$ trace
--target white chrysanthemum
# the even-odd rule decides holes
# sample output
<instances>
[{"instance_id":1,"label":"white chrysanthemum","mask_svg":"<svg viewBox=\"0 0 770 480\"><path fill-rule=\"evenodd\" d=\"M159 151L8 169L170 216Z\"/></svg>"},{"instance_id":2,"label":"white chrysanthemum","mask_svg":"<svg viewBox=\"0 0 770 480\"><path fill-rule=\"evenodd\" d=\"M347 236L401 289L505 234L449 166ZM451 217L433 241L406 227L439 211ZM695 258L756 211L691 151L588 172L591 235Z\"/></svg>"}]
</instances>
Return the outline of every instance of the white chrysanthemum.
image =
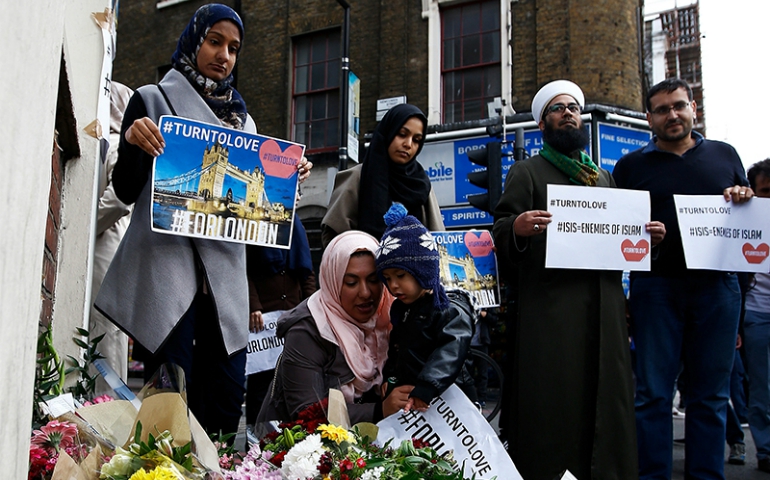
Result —
<instances>
[{"instance_id":1,"label":"white chrysanthemum","mask_svg":"<svg viewBox=\"0 0 770 480\"><path fill-rule=\"evenodd\" d=\"M285 457L282 467L282 471L288 478L302 480L313 477L319 474L318 468L318 464L323 453L325 452L320 435L314 434L307 437L289 450Z\"/></svg>"},{"instance_id":2,"label":"white chrysanthemum","mask_svg":"<svg viewBox=\"0 0 770 480\"><path fill-rule=\"evenodd\" d=\"M420 242L421 246L429 250L435 250L435 244L434 237L428 232L426 232L420 236Z\"/></svg>"},{"instance_id":3,"label":"white chrysanthemum","mask_svg":"<svg viewBox=\"0 0 770 480\"><path fill-rule=\"evenodd\" d=\"M384 467L376 467L372 469L366 471L361 475L361 480L380 480L382 475L385 471Z\"/></svg>"},{"instance_id":4,"label":"white chrysanthemum","mask_svg":"<svg viewBox=\"0 0 770 480\"><path fill-rule=\"evenodd\" d=\"M376 253L376 257L378 257L378 259L380 255L387 255L401 246L400 239L389 236L383 240Z\"/></svg>"}]
</instances>

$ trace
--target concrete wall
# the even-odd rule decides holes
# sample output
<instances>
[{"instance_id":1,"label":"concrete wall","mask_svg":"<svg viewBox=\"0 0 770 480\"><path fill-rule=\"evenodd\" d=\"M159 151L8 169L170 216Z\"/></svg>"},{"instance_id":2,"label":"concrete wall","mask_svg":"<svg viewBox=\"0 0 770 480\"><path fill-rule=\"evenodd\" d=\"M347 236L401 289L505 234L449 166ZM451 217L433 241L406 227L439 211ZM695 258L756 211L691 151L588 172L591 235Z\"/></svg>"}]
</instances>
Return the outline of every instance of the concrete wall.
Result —
<instances>
[{"instance_id":1,"label":"concrete wall","mask_svg":"<svg viewBox=\"0 0 770 480\"><path fill-rule=\"evenodd\" d=\"M59 237L58 269L52 322L55 346L65 359L66 353L78 358L80 352L72 341L76 327L87 328L90 311L90 292L96 212L98 201L97 190L100 155L99 140L85 132L84 128L96 119L98 98L102 84L101 73L104 47L101 30L91 17L91 12L102 12L111 5L109 0L82 0L66 8L64 31L64 55L70 94L77 127L77 138L80 149L80 157L66 161L62 197L61 225ZM103 125L104 133L108 133L109 125ZM75 380L68 378L68 384Z\"/></svg>"},{"instance_id":2,"label":"concrete wall","mask_svg":"<svg viewBox=\"0 0 770 480\"><path fill-rule=\"evenodd\" d=\"M4 393L0 398L0 409L3 413L3 434L0 438L0 462L3 466L3 478L26 479L27 473L35 362L35 350L41 306L41 279L48 207L61 55L63 50L74 52L69 67L74 86L72 92L79 124L89 116L95 117L96 90L91 93L90 108L87 89L91 88L81 76L90 76L95 63L97 79L101 62L101 36L95 38L89 33L98 29L84 21L92 11L103 11L108 1L81 0L69 2L40 0L16 5L13 18L0 31L0 41L6 46L5 61L8 68L0 70L0 100L5 116L0 122L0 135L5 139L0 164L5 174L0 192L0 223L4 231L0 238L0 376L0 380ZM87 293L88 260L74 258L72 253L67 253L67 272L60 263L58 277L59 286L81 277L82 291L68 289L65 294L83 298ZM93 230L87 222L73 222L81 206L76 202L70 207L70 198L79 195L65 188L62 211L68 218L68 237L91 238ZM92 167L72 169L70 184L86 192L80 200L87 202L93 199ZM69 310L74 317L60 320L71 324L84 324L84 309L80 307ZM69 316L64 306L58 313L61 292L53 303L54 318ZM84 157L69 162L93 163L95 158L86 144ZM97 39L100 45L98 58L94 58L92 44ZM63 348L62 354L77 354L76 347ZM77 28L65 34L65 25ZM79 186L81 176L87 179Z\"/></svg>"}]
</instances>

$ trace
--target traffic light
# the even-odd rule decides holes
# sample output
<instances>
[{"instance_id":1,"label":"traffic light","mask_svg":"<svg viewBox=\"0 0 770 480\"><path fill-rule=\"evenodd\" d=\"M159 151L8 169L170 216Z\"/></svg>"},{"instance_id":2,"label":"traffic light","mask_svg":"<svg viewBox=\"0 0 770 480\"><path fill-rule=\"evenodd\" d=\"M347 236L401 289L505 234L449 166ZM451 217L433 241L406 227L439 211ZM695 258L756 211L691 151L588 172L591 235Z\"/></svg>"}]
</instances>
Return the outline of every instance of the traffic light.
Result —
<instances>
[{"instance_id":1,"label":"traffic light","mask_svg":"<svg viewBox=\"0 0 770 480\"><path fill-rule=\"evenodd\" d=\"M488 192L481 194L468 195L468 200L471 205L483 211L493 213L496 206L500 199L502 192L502 169L501 162L502 150L500 141L493 141L486 144L486 146L473 150L467 152L468 159L473 163L487 168L485 170L469 173L467 177L470 183L484 189Z\"/></svg>"}]
</instances>

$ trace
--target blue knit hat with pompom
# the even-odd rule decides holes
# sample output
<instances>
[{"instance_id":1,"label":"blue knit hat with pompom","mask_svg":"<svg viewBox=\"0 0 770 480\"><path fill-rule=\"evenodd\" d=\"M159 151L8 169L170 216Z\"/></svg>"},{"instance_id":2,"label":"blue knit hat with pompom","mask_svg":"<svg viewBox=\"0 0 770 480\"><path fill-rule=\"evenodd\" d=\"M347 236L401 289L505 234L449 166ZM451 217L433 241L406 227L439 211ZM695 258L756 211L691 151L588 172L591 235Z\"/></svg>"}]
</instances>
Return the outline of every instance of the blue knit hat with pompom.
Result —
<instances>
[{"instance_id":1,"label":"blue knit hat with pompom","mask_svg":"<svg viewBox=\"0 0 770 480\"><path fill-rule=\"evenodd\" d=\"M378 275L384 282L382 273L385 269L392 268L401 269L411 274L423 289L433 290L435 308L443 309L449 306L449 300L443 287L440 282L439 265L439 255L434 238L418 219L408 214L404 205L395 202L384 216L386 227L382 240L376 254L376 267Z\"/></svg>"}]
</instances>

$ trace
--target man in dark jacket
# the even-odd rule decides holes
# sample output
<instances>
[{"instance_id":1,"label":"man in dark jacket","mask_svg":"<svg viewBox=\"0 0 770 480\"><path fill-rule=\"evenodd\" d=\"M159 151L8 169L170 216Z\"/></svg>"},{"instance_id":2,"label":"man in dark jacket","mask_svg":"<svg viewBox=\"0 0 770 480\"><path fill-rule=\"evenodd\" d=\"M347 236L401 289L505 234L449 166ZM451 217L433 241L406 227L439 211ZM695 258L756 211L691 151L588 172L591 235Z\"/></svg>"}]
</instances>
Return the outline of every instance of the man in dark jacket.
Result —
<instances>
[{"instance_id":1,"label":"man in dark jacket","mask_svg":"<svg viewBox=\"0 0 770 480\"><path fill-rule=\"evenodd\" d=\"M724 479L724 452L726 409L729 398L729 379L733 364L741 304L741 296L737 277L734 273L705 270L689 270L686 265L674 200L674 194L699 195L724 195L726 201L743 202L753 197L738 153L729 144L705 139L693 129L697 108L690 87L681 79L668 79L650 88L646 98L647 119L654 135L648 145L621 158L612 173L619 188L650 191L651 218L665 223L667 236L653 251L650 272L632 272L629 307L636 350L636 415L638 435L640 479L670 478L672 469L672 412L673 388L681 357L687 377L687 411L685 455L685 474L687 478Z\"/></svg>"}]
</instances>

